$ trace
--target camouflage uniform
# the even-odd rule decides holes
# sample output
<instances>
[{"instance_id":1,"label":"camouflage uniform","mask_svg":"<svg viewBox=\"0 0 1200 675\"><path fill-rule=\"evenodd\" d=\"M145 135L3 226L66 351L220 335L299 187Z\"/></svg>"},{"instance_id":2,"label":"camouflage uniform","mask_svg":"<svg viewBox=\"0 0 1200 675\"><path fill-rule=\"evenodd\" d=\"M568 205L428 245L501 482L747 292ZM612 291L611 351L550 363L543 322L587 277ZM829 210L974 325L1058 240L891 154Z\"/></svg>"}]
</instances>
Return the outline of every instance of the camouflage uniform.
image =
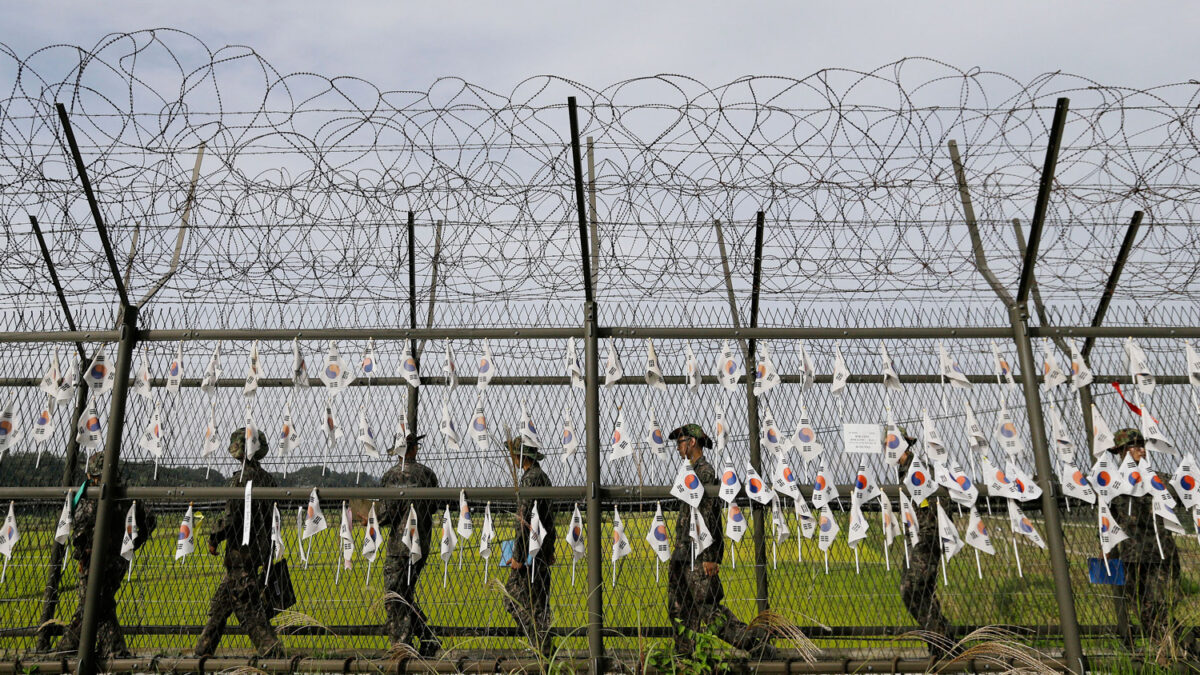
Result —
<instances>
[{"instance_id":1,"label":"camouflage uniform","mask_svg":"<svg viewBox=\"0 0 1200 675\"><path fill-rule=\"evenodd\" d=\"M1144 637L1156 648L1167 640L1175 637L1171 628L1173 610L1182 595L1180 557L1172 533L1164 527L1159 527L1156 541L1152 495L1136 497L1121 495L1113 498L1109 504L1111 513L1128 538L1116 546L1116 557L1123 562L1125 570L1125 583L1120 592L1138 615ZM1138 429L1121 429L1114 436L1115 446L1112 451L1123 459L1125 448L1136 445L1144 446L1144 441ZM1184 646L1189 648L1193 646L1189 637Z\"/></svg>"},{"instance_id":2,"label":"camouflage uniform","mask_svg":"<svg viewBox=\"0 0 1200 675\"><path fill-rule=\"evenodd\" d=\"M436 506L433 502L403 499L384 501L379 516L380 523L390 528L384 572L386 590L398 595L399 599L388 600L385 605L387 617L385 623L387 634L393 645L401 643L409 644L415 635L420 641L422 654L433 655L441 645L428 627L427 617L416 602L416 588L421 573L431 553L430 548L433 516ZM408 460L389 469L380 480L383 487L410 488L439 487L438 478L430 468L414 460ZM403 542L403 533L411 507L415 507L422 557L409 567L410 550Z\"/></svg>"},{"instance_id":3,"label":"camouflage uniform","mask_svg":"<svg viewBox=\"0 0 1200 675\"><path fill-rule=\"evenodd\" d=\"M108 539L109 557L104 563L98 602L99 615L96 632L96 650L99 657L123 657L129 654L116 613L116 595L129 567L129 562L119 554L125 531L125 519L129 506L128 500L118 500L106 535ZM78 590L79 602L75 612L56 648L58 652L70 653L78 650L90 566L98 503L94 500L83 499L75 509L71 549L73 558L79 562ZM148 541L156 525L155 516L146 512L142 503L138 502L135 509L135 520L138 529L135 550ZM87 467L87 474L93 486L99 483L103 463L103 454L99 452L90 456Z\"/></svg>"},{"instance_id":4,"label":"camouflage uniform","mask_svg":"<svg viewBox=\"0 0 1200 675\"><path fill-rule=\"evenodd\" d=\"M244 499L239 497L227 502L226 509L209 538L210 553L225 542L225 575L212 597L208 619L196 647L196 656L211 656L219 643L230 615L235 614L260 656L273 657L282 655L282 644L270 623L270 614L264 598L265 587L263 579L265 568L272 555L272 545L270 531L273 514L271 504L266 500L253 500L251 508L251 536L249 545L241 545L244 516ZM259 431L259 448L254 457L246 460L244 471L236 472L226 484L230 487L244 487L247 481L253 481L253 488L274 487L278 484L271 474L262 468L258 460L266 454L267 444L266 435ZM244 444L244 430L238 429L231 439L230 454L241 461Z\"/></svg>"},{"instance_id":5,"label":"camouflage uniform","mask_svg":"<svg viewBox=\"0 0 1200 675\"><path fill-rule=\"evenodd\" d=\"M512 558L524 565L519 569L510 569L504 601L505 607L525 636L547 654L551 651L551 636L549 632L552 620L549 600L551 585L551 568L555 561L554 550L557 538L553 512L549 500L537 501L537 512L545 534L532 566L525 564L529 554L529 535L534 509L534 500L519 496L516 513L515 536ZM553 484L538 462L544 459L544 455L535 449L523 448L519 441L510 441L509 447L533 462L523 473L519 481L519 487L548 487Z\"/></svg>"},{"instance_id":6,"label":"camouflage uniform","mask_svg":"<svg viewBox=\"0 0 1200 675\"><path fill-rule=\"evenodd\" d=\"M946 496L940 492L919 505L913 504L918 522L918 543L910 548L909 564L902 569L900 591L902 602L921 630L945 637L944 645L928 642L930 656L940 657L946 654L944 647L952 643L949 633L949 623L944 614L937 594L939 570L942 554L942 545L938 525L937 505L941 505L948 517L953 518L954 508ZM912 456L911 446L915 439L910 439L910 450L906 455L909 459L900 463L899 472L902 477L907 475Z\"/></svg>"},{"instance_id":7,"label":"camouflage uniform","mask_svg":"<svg viewBox=\"0 0 1200 675\"><path fill-rule=\"evenodd\" d=\"M708 576L702 563L709 562L718 564L723 560L724 542L720 503L717 497L706 492L700 502L698 510L713 538L712 544L695 556L693 566L692 509L682 503L676 522L674 545L668 568L668 614L673 624L697 633L710 630L727 643L761 657L773 657L769 630L759 627L751 627L741 621L723 604L724 592L719 575ZM693 468L702 485L718 485L717 471L702 454L693 464ZM670 433L671 440L684 436L696 437L703 447L711 447L711 442L698 425L690 424ZM690 634L677 632L674 639L677 652L684 655L693 653L695 645Z\"/></svg>"}]
</instances>

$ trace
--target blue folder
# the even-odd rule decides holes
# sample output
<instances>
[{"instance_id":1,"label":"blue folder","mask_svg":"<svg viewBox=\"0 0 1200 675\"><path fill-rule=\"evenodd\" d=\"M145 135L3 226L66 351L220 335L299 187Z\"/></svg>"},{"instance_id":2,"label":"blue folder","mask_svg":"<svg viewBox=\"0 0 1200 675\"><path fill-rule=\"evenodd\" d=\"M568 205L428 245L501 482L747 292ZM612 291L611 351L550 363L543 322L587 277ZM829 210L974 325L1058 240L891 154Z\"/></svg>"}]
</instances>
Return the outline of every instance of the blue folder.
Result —
<instances>
[{"instance_id":1,"label":"blue folder","mask_svg":"<svg viewBox=\"0 0 1200 675\"><path fill-rule=\"evenodd\" d=\"M499 563L499 567L508 567L513 554L515 540L508 540L501 542L502 554ZM534 556L530 552L525 563L527 566L533 564Z\"/></svg>"},{"instance_id":2,"label":"blue folder","mask_svg":"<svg viewBox=\"0 0 1200 675\"><path fill-rule=\"evenodd\" d=\"M1120 586L1125 585L1125 570L1122 560L1109 558L1107 568L1103 559L1099 558L1088 558L1089 581L1094 584L1102 584Z\"/></svg>"}]
</instances>

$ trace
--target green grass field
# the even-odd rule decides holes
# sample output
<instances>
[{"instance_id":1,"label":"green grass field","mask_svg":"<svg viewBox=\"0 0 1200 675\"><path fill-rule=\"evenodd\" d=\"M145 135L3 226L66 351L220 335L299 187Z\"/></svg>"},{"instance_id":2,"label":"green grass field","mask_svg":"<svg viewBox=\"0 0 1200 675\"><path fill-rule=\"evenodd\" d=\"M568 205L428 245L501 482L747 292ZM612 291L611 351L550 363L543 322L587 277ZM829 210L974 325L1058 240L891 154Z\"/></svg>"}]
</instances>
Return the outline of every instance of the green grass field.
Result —
<instances>
[{"instance_id":1,"label":"green grass field","mask_svg":"<svg viewBox=\"0 0 1200 675\"><path fill-rule=\"evenodd\" d=\"M857 573L854 552L845 544L847 513L836 513L843 533L829 553L828 572L815 540L804 540L797 551L794 518L788 517L794 535L776 549L767 542L769 605L801 626L913 626L898 594L904 548L900 538L893 542L887 570L877 512L869 515L870 537L860 544ZM944 611L953 623L977 625L1046 625L1059 623L1047 553L1019 543L1024 576L1019 576L1005 518L986 517L998 553L980 556L982 577L977 573L974 549L966 548L947 565L948 586L938 585ZM177 523L185 509L158 511L159 525L153 537L136 555L130 580L123 585L118 605L123 625L196 626L205 622L210 596L223 574L220 559L206 554L206 524L199 524L196 552L182 562L173 561ZM366 584L367 562L357 554L363 528L355 527L356 551L353 570L343 570L335 586L340 559L336 524L314 538L310 566L304 570L298 553L294 518L284 517L284 534L298 602L293 609L325 625L382 623L383 554L377 559ZM606 626L638 627L667 626L665 564L656 581L654 555L643 539L654 511L648 511L622 513L634 552L618 564L614 589L610 562L611 513L606 514L604 529L604 598ZM435 550L420 580L419 600L435 626L513 626L497 591L485 584L477 534L453 556L443 582L443 565ZM22 537L0 593L4 627L37 626L54 523L21 518ZM1113 624L1112 587L1089 585L1086 558L1100 553L1091 521L1068 520L1068 549L1079 621L1086 624ZM586 621L586 562L578 561L573 585L569 550L560 539L554 573L552 605L556 627L582 627ZM722 573L729 608L745 621L756 613L752 542L749 532L734 552L728 540ZM329 653L384 651L388 645L383 636L286 636L287 647ZM130 647L140 652L174 655L192 651L196 635L129 635ZM73 561L69 561L62 580L63 598L56 619L68 622L77 602ZM471 649L521 646L516 638L448 638L445 646ZM809 633L821 646L896 649L890 639L821 640L820 630ZM1184 555L1185 589L1196 589L1194 562L1199 559L1195 538L1179 538ZM13 657L33 648L33 637L0 637L0 654ZM496 528L500 539L511 537L512 519L497 513ZM487 572L490 579L507 579L507 571L498 568L498 545ZM614 649L637 649L637 638L613 638L607 642ZM249 648L245 636L226 636L224 648ZM1196 602L1179 609L1189 624L1200 618ZM558 532L565 532L569 514L558 515ZM567 642L568 648L585 648L582 637ZM435 535L440 533L440 517L435 520Z\"/></svg>"}]
</instances>

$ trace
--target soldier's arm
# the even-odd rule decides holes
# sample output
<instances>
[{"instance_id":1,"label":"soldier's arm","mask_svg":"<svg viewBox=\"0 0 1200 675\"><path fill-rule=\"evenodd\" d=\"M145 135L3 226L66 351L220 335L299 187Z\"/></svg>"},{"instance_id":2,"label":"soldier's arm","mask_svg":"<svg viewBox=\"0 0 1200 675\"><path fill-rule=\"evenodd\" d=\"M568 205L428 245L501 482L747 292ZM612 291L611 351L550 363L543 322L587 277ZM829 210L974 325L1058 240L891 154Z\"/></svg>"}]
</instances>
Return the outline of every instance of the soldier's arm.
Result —
<instances>
[{"instance_id":1,"label":"soldier's arm","mask_svg":"<svg viewBox=\"0 0 1200 675\"><path fill-rule=\"evenodd\" d=\"M151 538L157 524L156 516L152 512L148 512L144 507L143 502L138 501L135 507L135 519L138 529L138 539L135 543L135 549L140 547Z\"/></svg>"},{"instance_id":2,"label":"soldier's arm","mask_svg":"<svg viewBox=\"0 0 1200 675\"><path fill-rule=\"evenodd\" d=\"M229 540L232 535L232 528L240 525L239 510L239 500L229 500L223 513L209 537L209 548L216 548L221 542ZM226 486L238 487L236 477L230 479Z\"/></svg>"},{"instance_id":3,"label":"soldier's arm","mask_svg":"<svg viewBox=\"0 0 1200 675\"><path fill-rule=\"evenodd\" d=\"M699 510L714 542L697 557L697 561L719 563L723 559L724 545L725 545L721 520L721 510L719 500L715 496L705 493ZM710 462L697 474L704 486L718 485L718 479L715 471Z\"/></svg>"},{"instance_id":4,"label":"soldier's arm","mask_svg":"<svg viewBox=\"0 0 1200 675\"><path fill-rule=\"evenodd\" d=\"M528 547L529 525L532 519L533 501L521 496L518 500L515 523L514 524L515 538L512 559L524 565L528 555ZM520 482L520 487L531 487L534 481L531 477L523 477Z\"/></svg>"},{"instance_id":5,"label":"soldier's arm","mask_svg":"<svg viewBox=\"0 0 1200 675\"><path fill-rule=\"evenodd\" d=\"M85 502L81 508L77 508L75 512L75 519L72 538L72 558L82 561L90 551L95 525L95 511L92 502Z\"/></svg>"},{"instance_id":6,"label":"soldier's arm","mask_svg":"<svg viewBox=\"0 0 1200 675\"><path fill-rule=\"evenodd\" d=\"M713 543L696 557L698 562L712 562L719 563L723 560L724 545L725 545L721 520L721 510L718 503L718 499L710 495L706 495L700 509L706 525L713 539Z\"/></svg>"}]
</instances>

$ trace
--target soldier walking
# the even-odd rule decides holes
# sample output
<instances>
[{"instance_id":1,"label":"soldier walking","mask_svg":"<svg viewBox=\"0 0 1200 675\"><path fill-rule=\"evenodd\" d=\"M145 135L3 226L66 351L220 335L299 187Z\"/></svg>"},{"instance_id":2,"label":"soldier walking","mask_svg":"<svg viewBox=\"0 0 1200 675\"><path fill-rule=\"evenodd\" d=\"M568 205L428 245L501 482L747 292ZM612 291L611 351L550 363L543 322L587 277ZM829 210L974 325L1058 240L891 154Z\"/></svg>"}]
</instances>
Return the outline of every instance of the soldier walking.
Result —
<instances>
[{"instance_id":1,"label":"soldier walking","mask_svg":"<svg viewBox=\"0 0 1200 675\"><path fill-rule=\"evenodd\" d=\"M550 629L552 619L549 603L551 580L551 566L555 563L554 551L556 536L553 511L549 500L536 501L538 520L545 533L531 567L527 563L531 527L534 517L535 501L518 493L515 533L515 537L504 601L506 608L526 637L549 659L553 653L553 642ZM518 488L551 486L551 481L539 464L546 457L536 448L526 447L519 438L512 438L507 444L514 466L522 470Z\"/></svg>"},{"instance_id":2,"label":"soldier walking","mask_svg":"<svg viewBox=\"0 0 1200 675\"><path fill-rule=\"evenodd\" d=\"M244 500L240 497L228 500L225 511L209 538L208 552L214 556L218 555L218 545L225 543L225 575L212 597L208 620L197 643L196 652L197 657L211 656L219 643L230 615L235 613L261 658L282 656L282 644L270 623L271 614L264 597L264 569L272 555L271 525L273 514L268 500L253 500L251 508L251 533L249 544L243 546ZM257 431L257 445L251 457L246 457L246 429L240 428L232 433L228 451L235 460L244 463L244 469L235 473L227 483L227 487L243 487L251 480L254 487L276 487L276 480L258 463L268 450L266 435Z\"/></svg>"},{"instance_id":3,"label":"soldier walking","mask_svg":"<svg viewBox=\"0 0 1200 675\"><path fill-rule=\"evenodd\" d=\"M421 573L429 556L433 516L436 506L431 500L385 500L379 516L380 523L391 528L384 571L385 585L388 592L396 594L385 602L386 616L385 627L392 645L409 644L415 636L418 641L417 650L420 655L426 657L434 656L442 646L429 628L427 617L417 603L415 590ZM380 480L383 487L407 488L439 487L438 479L434 471L416 459L423 435L408 434L405 440L405 453L401 462L389 469ZM421 549L419 558L415 559L402 535L411 510L415 510L417 518L417 536Z\"/></svg>"},{"instance_id":4,"label":"soldier walking","mask_svg":"<svg viewBox=\"0 0 1200 675\"><path fill-rule=\"evenodd\" d=\"M1143 635L1154 649L1166 649L1168 653L1176 651L1195 656L1197 649L1192 635L1177 636L1172 624L1173 609L1182 596L1180 559L1178 549L1172 533L1164 527L1158 529L1157 539L1155 533L1153 495L1147 494L1142 496L1118 495L1109 504L1112 515L1128 537L1117 545L1116 553L1125 568L1125 584L1120 590L1138 617ZM1118 465L1129 457L1140 463L1146 454L1144 437L1137 428L1123 428L1114 433L1114 447L1109 450L1118 457Z\"/></svg>"},{"instance_id":5,"label":"soldier walking","mask_svg":"<svg viewBox=\"0 0 1200 675\"><path fill-rule=\"evenodd\" d=\"M130 655L116 614L116 595L131 563L119 554L125 533L125 514L128 509L127 500L118 500L116 508L119 515L110 519L108 531L102 535L108 537L110 556L104 563L98 605L98 619L96 645L97 655L102 658L112 657L121 658ZM74 531L72 537L72 557L79 562L78 588L79 602L74 614L55 650L64 653L73 653L78 651L95 529L98 501L83 499L74 512ZM138 530L134 543L135 551L151 538L157 520L138 502L135 507L135 522ZM88 458L86 475L89 486L98 486L102 477L104 458L103 452L96 452Z\"/></svg>"},{"instance_id":6,"label":"soldier walking","mask_svg":"<svg viewBox=\"0 0 1200 675\"><path fill-rule=\"evenodd\" d=\"M705 492L697 509L713 539L712 544L693 557L692 508L682 507L676 521L675 542L668 569L668 613L674 625L686 627L687 631L677 632L675 639L676 653L690 656L696 644L691 634L712 630L723 640L759 659L772 660L778 657L777 651L770 643L770 630L761 626L751 627L741 621L723 604L724 592L719 576L719 563L723 559L724 543L722 536L721 509L716 496ZM675 441L679 457L688 459L702 485L718 485L717 472L703 454L703 449L712 447L712 441L698 424L687 424L672 431L668 439Z\"/></svg>"},{"instance_id":7,"label":"soldier walking","mask_svg":"<svg viewBox=\"0 0 1200 675\"><path fill-rule=\"evenodd\" d=\"M939 493L918 504L914 503L918 524L918 542L912 547L908 566L902 569L900 589L902 602L921 630L931 634L927 644L930 656L937 659L945 658L952 650L954 642L950 635L950 625L942 610L938 593L938 577L942 554L942 543L938 526L937 504L941 504L948 517L952 517L953 510L944 496ZM899 467L900 476L907 476L914 456L913 447L918 440L901 427L900 431L908 446L900 458Z\"/></svg>"}]
</instances>

